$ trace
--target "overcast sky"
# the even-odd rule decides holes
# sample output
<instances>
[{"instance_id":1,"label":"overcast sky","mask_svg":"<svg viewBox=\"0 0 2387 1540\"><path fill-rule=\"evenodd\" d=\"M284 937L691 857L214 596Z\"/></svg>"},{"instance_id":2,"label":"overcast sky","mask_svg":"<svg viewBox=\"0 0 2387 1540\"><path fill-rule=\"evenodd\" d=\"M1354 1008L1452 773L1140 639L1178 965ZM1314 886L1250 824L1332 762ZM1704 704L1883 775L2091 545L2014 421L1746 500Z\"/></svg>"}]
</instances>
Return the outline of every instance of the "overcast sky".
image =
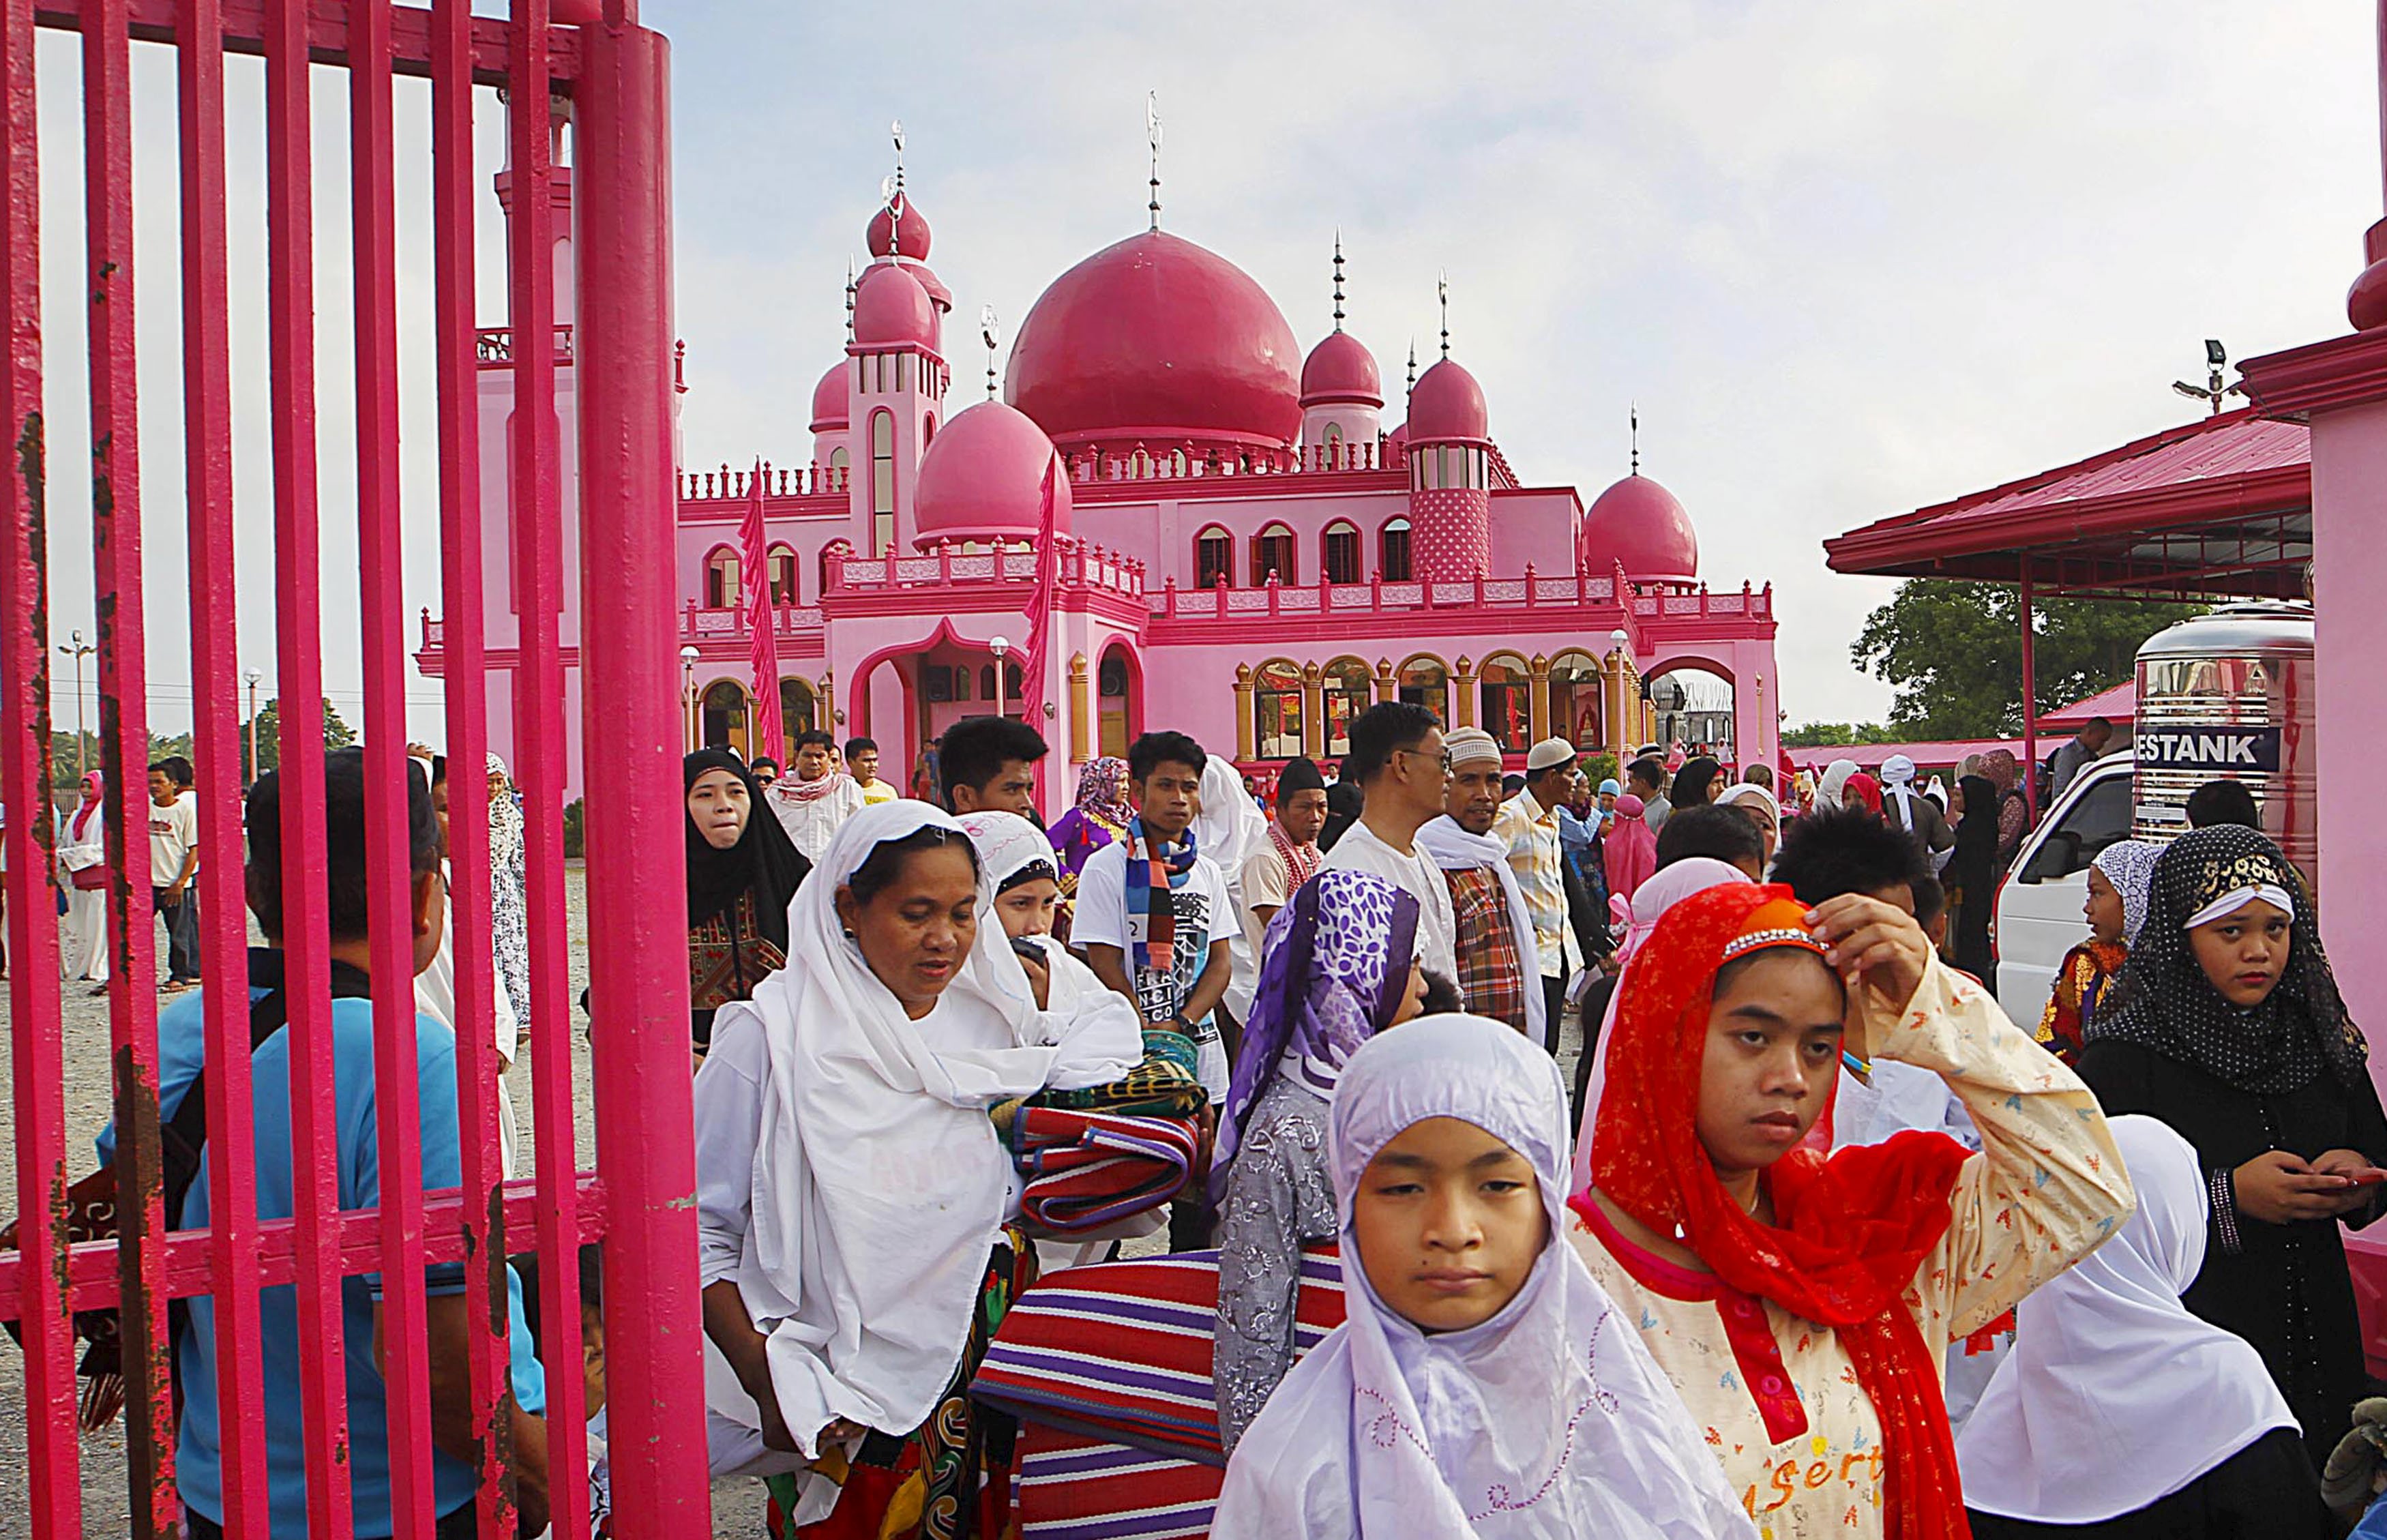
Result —
<instances>
[{"instance_id":1,"label":"overcast sky","mask_svg":"<svg viewBox=\"0 0 2387 1540\"><path fill-rule=\"evenodd\" d=\"M1433 356L1435 273L1449 272L1453 351L1484 384L1495 435L1523 478L1597 491L1625 471L1627 403L1639 402L1644 469L1675 491L1698 523L1709 581L1775 583L1785 705L1791 721L1879 716L1889 695L1849 664L1848 643L1889 585L1827 574L1820 541L1853 525L2083 456L2192 414L2168 382L2199 373L2205 335L2242 358L2340 333L2364 227L2381 213L2371 7L2354 0L2247 6L2181 0L1952 6L1900 0L1748 0L1728 4L1048 4L832 6L646 0L645 19L674 40L678 327L689 349L684 437L690 464L804 460L810 386L842 345L842 278L890 163L888 120L904 121L910 187L936 232L932 264L954 293L956 385L982 378L973 320L991 302L1011 331L1052 277L1144 223L1144 91L1160 95L1164 224L1244 267L1275 297L1305 349L1329 327L1331 241L1340 226L1349 263L1347 322L1396 382L1409 338ZM171 144L170 75L148 73L135 133L164 175L145 195L145 347L170 349ZM78 332L71 248L48 282L57 467L74 468ZM173 400L165 384L144 403L156 519L177 518ZM71 144L71 41L52 34L44 52L45 139ZM78 167L45 147L45 240L74 237ZM326 520L345 510L344 398L326 399ZM269 528L255 411L244 421L245 528ZM427 239L410 233L402 320L428 320ZM428 397L409 414L409 495L428 499ZM345 119L319 85L318 154L344 156ZM261 596L245 607L244 653L271 661ZM57 628L89 623L88 597L61 581ZM73 572L75 487L60 482L61 552ZM336 687L355 688L354 658L335 640L326 659ZM436 553L421 554L409 576L435 606ZM346 218L327 176L318 178L319 218ZM344 307L346 267L335 260L318 281ZM179 535L160 532L152 561L179 560ZM180 625L179 595L162 595L157 625ZM161 681L189 675L152 642ZM257 199L234 193L235 239ZM437 688L416 682L419 720Z\"/></svg>"}]
</instances>

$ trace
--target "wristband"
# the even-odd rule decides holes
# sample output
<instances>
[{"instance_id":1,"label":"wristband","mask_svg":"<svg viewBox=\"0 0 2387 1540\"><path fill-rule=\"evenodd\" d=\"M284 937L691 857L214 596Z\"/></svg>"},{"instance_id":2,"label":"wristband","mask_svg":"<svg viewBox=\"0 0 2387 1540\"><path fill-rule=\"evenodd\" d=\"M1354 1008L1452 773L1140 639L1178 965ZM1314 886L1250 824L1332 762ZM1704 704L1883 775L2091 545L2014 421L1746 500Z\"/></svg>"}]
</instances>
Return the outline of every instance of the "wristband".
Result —
<instances>
[{"instance_id":1,"label":"wristband","mask_svg":"<svg viewBox=\"0 0 2387 1540\"><path fill-rule=\"evenodd\" d=\"M1871 1067L1869 1059L1860 1059L1844 1048L1842 1054L1844 1066L1862 1079L1869 1081Z\"/></svg>"},{"instance_id":2,"label":"wristband","mask_svg":"<svg viewBox=\"0 0 2387 1540\"><path fill-rule=\"evenodd\" d=\"M2208 1189L2216 1233L2224 1253L2236 1256L2242 1249L2234 1195L2234 1173L2227 1167L2214 1168L2208 1175Z\"/></svg>"}]
</instances>

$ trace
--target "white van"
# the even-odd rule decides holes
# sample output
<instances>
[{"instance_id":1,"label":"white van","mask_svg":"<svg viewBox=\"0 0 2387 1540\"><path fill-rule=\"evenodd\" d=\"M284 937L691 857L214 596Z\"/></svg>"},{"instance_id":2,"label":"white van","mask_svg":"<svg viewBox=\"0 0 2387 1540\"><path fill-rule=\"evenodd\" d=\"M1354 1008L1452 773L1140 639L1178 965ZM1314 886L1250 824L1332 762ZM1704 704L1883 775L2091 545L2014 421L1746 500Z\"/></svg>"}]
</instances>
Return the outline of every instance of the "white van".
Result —
<instances>
[{"instance_id":1,"label":"white van","mask_svg":"<svg viewBox=\"0 0 2387 1540\"><path fill-rule=\"evenodd\" d=\"M2095 856L2109 845L2131 837L2133 819L2133 757L2126 749L2087 766L2027 840L1996 899L1997 991L2007 1017L2027 1029L2035 1028L2052 992L2054 978L2065 954L2090 935L2084 913L2088 870Z\"/></svg>"}]
</instances>

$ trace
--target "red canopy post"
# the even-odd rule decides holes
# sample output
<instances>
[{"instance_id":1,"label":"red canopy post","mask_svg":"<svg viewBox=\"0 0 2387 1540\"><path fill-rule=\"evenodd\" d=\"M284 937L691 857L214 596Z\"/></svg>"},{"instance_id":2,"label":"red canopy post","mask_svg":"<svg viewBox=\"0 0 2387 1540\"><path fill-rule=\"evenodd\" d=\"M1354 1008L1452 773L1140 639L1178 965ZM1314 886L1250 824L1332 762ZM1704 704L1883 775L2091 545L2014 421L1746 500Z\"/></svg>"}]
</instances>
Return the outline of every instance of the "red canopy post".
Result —
<instances>
[{"instance_id":1,"label":"red canopy post","mask_svg":"<svg viewBox=\"0 0 2387 1540\"><path fill-rule=\"evenodd\" d=\"M2031 559L2027 551L2020 556L2019 592L2022 689L2024 718L2025 783L2030 809L2035 815L2038 805L2038 713L2036 702L2035 664L2034 587Z\"/></svg>"}]
</instances>

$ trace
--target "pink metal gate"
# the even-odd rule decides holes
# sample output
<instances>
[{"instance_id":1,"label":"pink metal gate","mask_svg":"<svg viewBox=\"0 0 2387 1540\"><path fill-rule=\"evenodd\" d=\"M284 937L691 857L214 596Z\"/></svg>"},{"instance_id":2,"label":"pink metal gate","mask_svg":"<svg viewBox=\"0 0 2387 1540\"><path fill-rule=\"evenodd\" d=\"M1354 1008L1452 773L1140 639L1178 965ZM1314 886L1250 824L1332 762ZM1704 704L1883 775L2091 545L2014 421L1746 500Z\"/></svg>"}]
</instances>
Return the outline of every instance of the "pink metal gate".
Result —
<instances>
[{"instance_id":1,"label":"pink metal gate","mask_svg":"<svg viewBox=\"0 0 2387 1540\"><path fill-rule=\"evenodd\" d=\"M167 1301L210 1294L217 1301L225 1529L269 1532L258 1289L295 1284L304 1369L309 1527L317 1537L352 1534L346 1458L351 1437L342 1370L341 1281L385 1271L391 1486L397 1533L430 1536L435 1517L423 1268L468 1263L482 1534L512 1534L504 1256L535 1238L548 1324L552 1512L559 1536L587 1534L576 1247L602 1239L613 1534L682 1537L708 1533L681 904L671 517L667 45L638 24L636 0L518 0L509 19L472 16L468 0L0 0L0 281L8 479L0 515L0 797L5 828L17 1187L23 1250L0 1256L0 1317L22 1323L32 1530L42 1540L82 1534L73 1311L121 1308L134 1533L178 1534ZM575 1161L563 827L562 510L551 350L517 349L510 445L514 605L522 618L514 768L524 799L536 1130L532 1174L500 1180L493 1045L486 799L460 796L451 818L461 1191L420 1190L405 829L397 221L428 220L436 262L437 532L447 622L446 749L468 787L486 743L473 203L474 114L504 113L514 173L542 189L551 163L550 95L569 101L577 194L578 517L586 740L604 754L606 795L587 807L596 1169ZM321 740L324 621L359 617L383 1205L342 1213L335 1171L320 756L283 757L295 1218L260 1222L251 1189L226 202L227 55L262 55L272 520L281 741ZM41 307L37 29L80 32L94 528L120 1241L67 1246L58 1225L93 1130L68 1127L55 924L48 495ZM196 769L212 1225L161 1232L157 949L144 810L147 724L144 587L187 581ZM171 49L178 105L183 319L179 396L190 570L144 571L145 517L172 511L139 467L133 296L133 57ZM316 314L353 308L360 583L319 586ZM317 249L343 237L317 223L310 64L345 69L353 294L317 294ZM516 337L553 335L549 201L519 199L506 290ZM393 75L428 76L432 196L429 209L398 208Z\"/></svg>"}]
</instances>

